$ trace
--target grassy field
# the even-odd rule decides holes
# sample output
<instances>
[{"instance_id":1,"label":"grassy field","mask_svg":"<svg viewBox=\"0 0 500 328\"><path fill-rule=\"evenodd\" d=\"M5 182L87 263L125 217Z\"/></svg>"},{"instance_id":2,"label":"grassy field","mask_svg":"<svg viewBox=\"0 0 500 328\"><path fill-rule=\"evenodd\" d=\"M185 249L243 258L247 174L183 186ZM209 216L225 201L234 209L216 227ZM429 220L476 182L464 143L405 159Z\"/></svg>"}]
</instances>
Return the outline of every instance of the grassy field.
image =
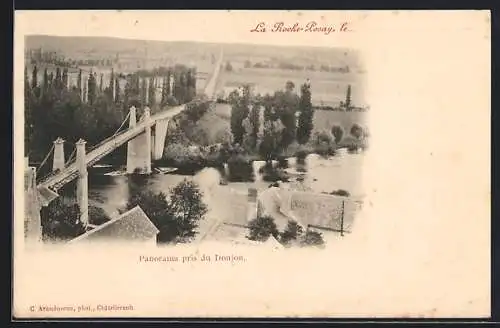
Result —
<instances>
[{"instance_id":1,"label":"grassy field","mask_svg":"<svg viewBox=\"0 0 500 328\"><path fill-rule=\"evenodd\" d=\"M300 92L300 86L308 79L311 81L312 101L314 105L322 105L337 106L340 102L345 100L348 85L351 85L351 99L356 106L365 106L366 102L364 96L364 75L356 73L338 73L297 71L274 69L266 69L242 68L231 71L222 71L218 85L218 89L229 86L235 86L247 83L255 85L255 92L262 94L272 94L277 90L283 90L287 81L291 81L295 84L297 92Z\"/></svg>"}]
</instances>

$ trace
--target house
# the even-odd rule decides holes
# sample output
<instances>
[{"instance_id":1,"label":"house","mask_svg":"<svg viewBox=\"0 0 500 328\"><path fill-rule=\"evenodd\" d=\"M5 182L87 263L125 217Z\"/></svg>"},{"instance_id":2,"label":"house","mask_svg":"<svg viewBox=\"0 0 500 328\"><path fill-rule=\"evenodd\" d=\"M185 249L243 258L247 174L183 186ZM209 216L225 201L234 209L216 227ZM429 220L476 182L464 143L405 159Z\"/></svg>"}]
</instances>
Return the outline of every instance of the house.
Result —
<instances>
[{"instance_id":1,"label":"house","mask_svg":"<svg viewBox=\"0 0 500 328\"><path fill-rule=\"evenodd\" d=\"M102 224L70 241L70 243L97 242L136 242L154 245L156 244L156 238L159 231L140 207L136 206L130 210L107 222Z\"/></svg>"},{"instance_id":2,"label":"house","mask_svg":"<svg viewBox=\"0 0 500 328\"><path fill-rule=\"evenodd\" d=\"M272 187L260 193L258 200L258 211L259 215L268 215L274 218L276 224L281 231L286 227L288 220L293 220L297 222L305 228L313 228L332 231L349 233L352 229L356 213L361 209L362 200L352 197L345 197L326 194L322 194L306 191L286 190L288 189Z\"/></svg>"}]
</instances>

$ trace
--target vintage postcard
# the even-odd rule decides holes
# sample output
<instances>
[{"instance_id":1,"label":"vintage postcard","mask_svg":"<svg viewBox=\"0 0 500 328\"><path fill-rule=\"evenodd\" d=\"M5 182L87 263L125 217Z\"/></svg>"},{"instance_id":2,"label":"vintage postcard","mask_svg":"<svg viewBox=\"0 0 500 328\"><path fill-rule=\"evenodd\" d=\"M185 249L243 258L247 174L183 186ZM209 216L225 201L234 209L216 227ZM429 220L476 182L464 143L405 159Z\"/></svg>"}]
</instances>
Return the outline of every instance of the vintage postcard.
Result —
<instances>
[{"instance_id":1,"label":"vintage postcard","mask_svg":"<svg viewBox=\"0 0 500 328\"><path fill-rule=\"evenodd\" d=\"M14 31L14 235L13 318L20 319L224 317L437 318L490 317L490 12L486 11L78 11L16 11Z\"/></svg>"}]
</instances>

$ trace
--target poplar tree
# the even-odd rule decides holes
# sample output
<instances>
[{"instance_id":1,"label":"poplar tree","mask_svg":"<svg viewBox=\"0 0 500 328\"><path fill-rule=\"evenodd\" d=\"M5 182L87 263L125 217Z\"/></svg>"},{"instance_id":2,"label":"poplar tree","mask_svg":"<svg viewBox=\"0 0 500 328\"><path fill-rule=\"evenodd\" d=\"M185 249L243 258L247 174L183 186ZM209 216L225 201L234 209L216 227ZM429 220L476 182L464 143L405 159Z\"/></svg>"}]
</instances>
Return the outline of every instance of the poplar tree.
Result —
<instances>
[{"instance_id":1,"label":"poplar tree","mask_svg":"<svg viewBox=\"0 0 500 328\"><path fill-rule=\"evenodd\" d=\"M115 97L114 99L115 103L118 103L120 99L120 87L119 80L115 78Z\"/></svg>"},{"instance_id":2,"label":"poplar tree","mask_svg":"<svg viewBox=\"0 0 500 328\"><path fill-rule=\"evenodd\" d=\"M314 112L311 101L311 92L309 84L304 84L301 88L301 94L299 104L299 110L300 112L298 120L297 135L297 140L300 144L304 144L308 142L312 132L313 128L313 118Z\"/></svg>"},{"instance_id":3,"label":"poplar tree","mask_svg":"<svg viewBox=\"0 0 500 328\"><path fill-rule=\"evenodd\" d=\"M168 74L167 76L163 78L162 88L161 97L161 104L162 106L166 104L167 96L167 90L168 78Z\"/></svg>"},{"instance_id":4,"label":"poplar tree","mask_svg":"<svg viewBox=\"0 0 500 328\"><path fill-rule=\"evenodd\" d=\"M37 88L38 84L38 70L36 65L35 65L32 72L32 82L31 80L32 89L33 89Z\"/></svg>"},{"instance_id":5,"label":"poplar tree","mask_svg":"<svg viewBox=\"0 0 500 328\"><path fill-rule=\"evenodd\" d=\"M154 77L150 77L149 83L148 98L149 102L149 106L151 106L155 105L156 100L155 97L155 89L156 91L155 85L155 81Z\"/></svg>"},{"instance_id":6,"label":"poplar tree","mask_svg":"<svg viewBox=\"0 0 500 328\"><path fill-rule=\"evenodd\" d=\"M100 76L99 91L101 94L103 91L103 73L101 73Z\"/></svg>"},{"instance_id":7,"label":"poplar tree","mask_svg":"<svg viewBox=\"0 0 500 328\"><path fill-rule=\"evenodd\" d=\"M113 87L117 86L116 85L115 82L114 69L112 68L110 76L109 88L108 89L109 94L109 98L115 101L116 97L116 88L115 91L115 99L113 99Z\"/></svg>"},{"instance_id":8,"label":"poplar tree","mask_svg":"<svg viewBox=\"0 0 500 328\"><path fill-rule=\"evenodd\" d=\"M82 90L82 71L80 68L79 70L77 84L77 88L81 96Z\"/></svg>"},{"instance_id":9,"label":"poplar tree","mask_svg":"<svg viewBox=\"0 0 500 328\"><path fill-rule=\"evenodd\" d=\"M346 95L346 100L345 102L346 110L349 111L351 110L351 85L348 85Z\"/></svg>"},{"instance_id":10,"label":"poplar tree","mask_svg":"<svg viewBox=\"0 0 500 328\"><path fill-rule=\"evenodd\" d=\"M64 68L63 70L62 77L63 88L65 89L68 88L68 68Z\"/></svg>"},{"instance_id":11,"label":"poplar tree","mask_svg":"<svg viewBox=\"0 0 500 328\"><path fill-rule=\"evenodd\" d=\"M62 80L61 71L59 67L56 68L56 73L54 85L55 85L56 89L62 89Z\"/></svg>"}]
</instances>

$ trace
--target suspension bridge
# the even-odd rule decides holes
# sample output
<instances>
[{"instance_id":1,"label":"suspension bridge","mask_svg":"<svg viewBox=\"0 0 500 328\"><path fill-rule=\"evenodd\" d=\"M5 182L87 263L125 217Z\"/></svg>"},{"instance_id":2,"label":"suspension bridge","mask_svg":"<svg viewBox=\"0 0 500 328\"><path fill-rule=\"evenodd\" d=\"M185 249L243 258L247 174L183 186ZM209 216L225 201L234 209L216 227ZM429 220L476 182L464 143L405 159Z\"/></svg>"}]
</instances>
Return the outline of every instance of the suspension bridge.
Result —
<instances>
[{"instance_id":1,"label":"suspension bridge","mask_svg":"<svg viewBox=\"0 0 500 328\"><path fill-rule=\"evenodd\" d=\"M86 143L82 138L75 143L75 149L67 161L64 157L64 141L60 138L54 141L53 146L41 164L45 164L51 154L53 154L53 168L52 172L38 180L36 184L38 205L45 206L58 197L58 190L71 181L77 179L77 192L76 196L80 209L80 219L84 224L88 224L88 177L87 168L92 166L119 147L127 143L127 173L138 173L147 174L151 173L151 159L162 159L169 121L186 109L186 104L170 108L151 115L149 107L144 108L143 114L137 121L137 111L135 107L131 107L121 126L113 135L88 149L86 149ZM204 89L204 94L207 98L206 101L212 101L215 97L216 86L222 63L223 55L222 50L213 72ZM127 129L120 131L128 120L129 125Z\"/></svg>"}]
</instances>

